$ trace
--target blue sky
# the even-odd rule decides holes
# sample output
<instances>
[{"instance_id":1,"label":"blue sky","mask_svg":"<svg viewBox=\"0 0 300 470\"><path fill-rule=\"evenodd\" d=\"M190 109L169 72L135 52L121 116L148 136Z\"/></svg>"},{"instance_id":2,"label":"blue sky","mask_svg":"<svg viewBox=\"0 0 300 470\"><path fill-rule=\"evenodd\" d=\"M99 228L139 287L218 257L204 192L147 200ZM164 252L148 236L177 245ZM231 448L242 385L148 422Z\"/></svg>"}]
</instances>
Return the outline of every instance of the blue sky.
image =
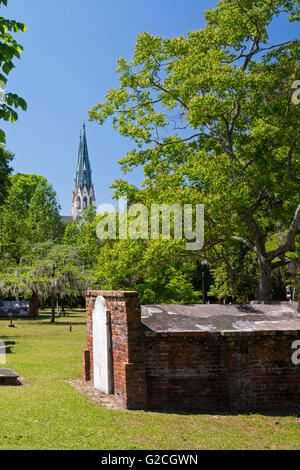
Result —
<instances>
[{"instance_id":1,"label":"blue sky","mask_svg":"<svg viewBox=\"0 0 300 470\"><path fill-rule=\"evenodd\" d=\"M196 30L204 25L203 12L217 5L217 0L153 0L149 1L143 0L9 0L7 8L2 7L1 16L24 22L28 28L27 32L18 34L16 38L25 48L21 60L16 63L17 67L11 73L7 88L25 98L28 103L27 113L20 112L19 121L14 125L7 123L1 125L7 135L7 147L15 153L14 168L17 172L41 174L54 185L63 214L70 215L73 184L79 141L79 133L84 119L88 120L88 110L98 102L103 101L107 90L117 85L116 62L119 57L131 58L138 33L145 31L166 37L186 34L188 30ZM131 146L131 142L116 134L109 122L101 127L94 123L87 122L87 135L97 201L97 205L111 202L113 192L109 187L116 178L122 177L118 162ZM288 25L282 21L276 21L272 29L272 38L278 42L296 37L299 24ZM128 179L139 186L143 178L142 170L136 170Z\"/></svg>"}]
</instances>

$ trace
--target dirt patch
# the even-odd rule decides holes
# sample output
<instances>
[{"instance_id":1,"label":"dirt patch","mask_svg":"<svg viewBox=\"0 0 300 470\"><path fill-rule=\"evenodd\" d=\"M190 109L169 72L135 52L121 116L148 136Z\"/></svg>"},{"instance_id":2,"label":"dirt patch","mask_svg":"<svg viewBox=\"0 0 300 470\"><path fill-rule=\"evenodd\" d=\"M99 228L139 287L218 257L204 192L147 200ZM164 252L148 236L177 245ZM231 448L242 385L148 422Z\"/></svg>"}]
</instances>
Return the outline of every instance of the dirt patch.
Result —
<instances>
[{"instance_id":1,"label":"dirt patch","mask_svg":"<svg viewBox=\"0 0 300 470\"><path fill-rule=\"evenodd\" d=\"M18 379L19 385L26 386L31 386L32 384L33 383L26 382L24 378L23 377L19 377Z\"/></svg>"},{"instance_id":2,"label":"dirt patch","mask_svg":"<svg viewBox=\"0 0 300 470\"><path fill-rule=\"evenodd\" d=\"M65 381L74 387L78 391L83 394L91 401L97 403L101 403L105 408L115 410L126 410L121 400L115 395L107 395L95 389L92 381L87 382L83 380L78 378L79 379L75 379L65 380Z\"/></svg>"}]
</instances>

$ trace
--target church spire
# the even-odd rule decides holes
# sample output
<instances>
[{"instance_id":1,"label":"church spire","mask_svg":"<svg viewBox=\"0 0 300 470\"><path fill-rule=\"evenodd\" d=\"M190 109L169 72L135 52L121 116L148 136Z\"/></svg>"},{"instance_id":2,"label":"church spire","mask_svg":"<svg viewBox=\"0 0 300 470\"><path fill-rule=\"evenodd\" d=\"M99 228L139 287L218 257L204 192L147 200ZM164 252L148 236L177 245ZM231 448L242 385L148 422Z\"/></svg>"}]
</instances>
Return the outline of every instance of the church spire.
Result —
<instances>
[{"instance_id":1,"label":"church spire","mask_svg":"<svg viewBox=\"0 0 300 470\"><path fill-rule=\"evenodd\" d=\"M84 122L83 127L83 134L84 135L80 134L80 140L78 156L77 167L75 177L75 186L79 187L82 189L85 184L89 192L92 185L92 174L88 151L86 132L86 127Z\"/></svg>"},{"instance_id":2,"label":"church spire","mask_svg":"<svg viewBox=\"0 0 300 470\"><path fill-rule=\"evenodd\" d=\"M86 132L86 126L84 121L83 126L83 132L84 133L80 132L80 139L76 171L75 176L75 188L73 194L72 210L72 214L74 218L79 217L87 207L89 205L94 204L95 201L94 190L92 182L92 174L88 151Z\"/></svg>"}]
</instances>

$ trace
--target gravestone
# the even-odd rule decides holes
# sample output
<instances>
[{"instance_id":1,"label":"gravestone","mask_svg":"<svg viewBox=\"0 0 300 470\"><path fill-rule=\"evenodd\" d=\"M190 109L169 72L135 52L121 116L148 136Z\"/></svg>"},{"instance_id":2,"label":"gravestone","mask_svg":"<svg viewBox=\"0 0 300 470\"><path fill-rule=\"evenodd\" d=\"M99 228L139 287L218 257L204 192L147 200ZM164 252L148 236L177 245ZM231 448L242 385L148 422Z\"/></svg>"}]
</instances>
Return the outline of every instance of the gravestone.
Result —
<instances>
[{"instance_id":1,"label":"gravestone","mask_svg":"<svg viewBox=\"0 0 300 470\"><path fill-rule=\"evenodd\" d=\"M11 313L14 318L30 317L30 302L28 301L0 301L0 317L6 317L10 318Z\"/></svg>"},{"instance_id":2,"label":"gravestone","mask_svg":"<svg viewBox=\"0 0 300 470\"><path fill-rule=\"evenodd\" d=\"M9 318L11 314L15 318L38 318L38 297L34 294L29 301L12 301L0 300L0 318Z\"/></svg>"},{"instance_id":3,"label":"gravestone","mask_svg":"<svg viewBox=\"0 0 300 470\"><path fill-rule=\"evenodd\" d=\"M112 353L111 340L110 318L106 306L106 300L100 296L96 300L93 315L93 350L94 372L94 387L98 390L108 395L112 393L113 389Z\"/></svg>"},{"instance_id":4,"label":"gravestone","mask_svg":"<svg viewBox=\"0 0 300 470\"><path fill-rule=\"evenodd\" d=\"M17 373L9 369L0 369L0 386L15 386L19 384L18 380L19 376Z\"/></svg>"}]
</instances>

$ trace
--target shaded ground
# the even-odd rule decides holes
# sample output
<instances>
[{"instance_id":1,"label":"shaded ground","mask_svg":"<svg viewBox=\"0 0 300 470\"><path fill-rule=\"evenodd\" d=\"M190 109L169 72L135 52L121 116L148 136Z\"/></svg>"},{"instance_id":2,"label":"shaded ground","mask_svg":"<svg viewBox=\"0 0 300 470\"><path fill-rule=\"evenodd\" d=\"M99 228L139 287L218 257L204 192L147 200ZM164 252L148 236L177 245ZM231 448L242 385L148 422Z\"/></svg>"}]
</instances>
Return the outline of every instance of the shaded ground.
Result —
<instances>
[{"instance_id":1,"label":"shaded ground","mask_svg":"<svg viewBox=\"0 0 300 470\"><path fill-rule=\"evenodd\" d=\"M73 386L76 390L85 395L89 400L93 402L102 404L105 408L110 409L121 410L125 410L124 406L121 400L120 400L114 395L107 395L95 389L92 381L87 382L80 378L76 379L66 380L66 382Z\"/></svg>"},{"instance_id":2,"label":"shaded ground","mask_svg":"<svg viewBox=\"0 0 300 470\"><path fill-rule=\"evenodd\" d=\"M10 352L7 356L7 364L1 366L15 370L30 387L0 387L0 449L151 449L300 449L300 420L295 416L280 417L256 415L211 415L123 411L107 408L107 404L103 405L101 397L92 398L92 390L78 390L71 385L79 384L82 371L82 351L86 346L86 339L84 322L85 316L84 312L72 312L71 317L74 329L71 333L65 318L59 319L57 325L53 326L42 322L49 322L49 313L37 320L16 320L17 329L7 329L7 320L0 320L0 340L9 342Z\"/></svg>"}]
</instances>

